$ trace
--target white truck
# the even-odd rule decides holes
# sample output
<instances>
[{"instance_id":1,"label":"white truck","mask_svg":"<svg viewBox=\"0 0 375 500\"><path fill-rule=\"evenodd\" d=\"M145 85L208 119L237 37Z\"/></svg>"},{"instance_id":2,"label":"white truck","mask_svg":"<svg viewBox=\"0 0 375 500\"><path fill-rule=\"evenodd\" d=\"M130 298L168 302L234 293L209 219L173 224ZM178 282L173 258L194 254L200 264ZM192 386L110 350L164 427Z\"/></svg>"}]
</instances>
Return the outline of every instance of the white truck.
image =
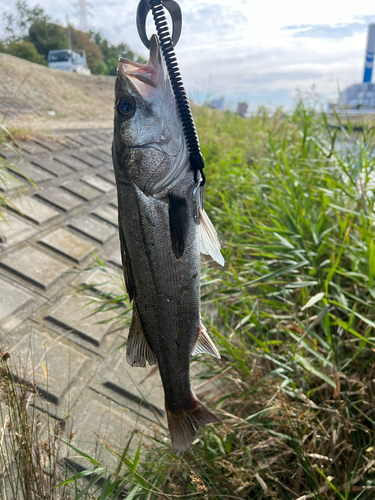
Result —
<instances>
[{"instance_id":1,"label":"white truck","mask_svg":"<svg viewBox=\"0 0 375 500\"><path fill-rule=\"evenodd\" d=\"M57 69L63 71L89 75L91 74L91 70L87 66L86 55L85 50L78 50L63 49L59 50L50 50L48 54L48 66L53 69Z\"/></svg>"}]
</instances>

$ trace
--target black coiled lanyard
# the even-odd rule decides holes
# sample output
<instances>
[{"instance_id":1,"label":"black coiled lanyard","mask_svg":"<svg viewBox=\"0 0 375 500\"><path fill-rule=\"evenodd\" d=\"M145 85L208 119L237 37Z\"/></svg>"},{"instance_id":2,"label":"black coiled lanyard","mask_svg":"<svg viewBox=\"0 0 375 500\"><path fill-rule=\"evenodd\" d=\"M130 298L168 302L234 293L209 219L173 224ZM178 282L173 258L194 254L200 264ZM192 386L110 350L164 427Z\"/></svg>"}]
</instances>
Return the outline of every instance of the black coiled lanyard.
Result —
<instances>
[{"instance_id":1,"label":"black coiled lanyard","mask_svg":"<svg viewBox=\"0 0 375 500\"><path fill-rule=\"evenodd\" d=\"M150 49L150 42L146 33L146 19L148 13L151 9L170 79L173 90L176 100L189 152L190 165L194 172L194 179L196 184L198 181L198 170L201 175L200 187L205 184L205 176L203 171L204 165L204 160L200 149L198 136L196 130L194 120L191 112L189 100L185 91L175 55L174 48L179 38L181 31L181 11L179 5L173 0L140 0L137 11L137 26L140 37L145 46ZM165 16L163 6L171 13L173 25L173 33L171 38Z\"/></svg>"}]
</instances>

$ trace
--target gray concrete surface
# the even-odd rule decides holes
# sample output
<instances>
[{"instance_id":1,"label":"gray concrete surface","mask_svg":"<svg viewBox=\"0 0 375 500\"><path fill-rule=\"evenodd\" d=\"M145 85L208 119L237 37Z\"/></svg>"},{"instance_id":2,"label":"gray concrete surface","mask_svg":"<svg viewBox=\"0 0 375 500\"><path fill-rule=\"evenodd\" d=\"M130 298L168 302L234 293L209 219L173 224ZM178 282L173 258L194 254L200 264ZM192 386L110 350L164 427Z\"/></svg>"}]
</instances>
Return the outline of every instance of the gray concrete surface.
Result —
<instances>
[{"instance_id":1,"label":"gray concrete surface","mask_svg":"<svg viewBox=\"0 0 375 500\"><path fill-rule=\"evenodd\" d=\"M156 426L166 429L163 405L163 394L159 374L148 369L129 367L126 362L124 349L117 349L126 342L127 331L116 324L104 322L114 317L114 312L103 312L93 316L96 305L88 302L95 292L76 294L77 286L81 284L97 285L98 291L122 293L122 278L118 236L116 188L110 153L112 135L110 130L85 130L78 133L58 133L55 140L21 141L21 147L25 160L3 148L0 153L11 166L3 192L8 197L6 222L0 219L0 326L2 349L9 349L22 378L34 380L39 393L35 403L54 419L63 421L66 429L75 433L72 443L113 468L116 462L103 448L102 438L120 452L135 427L148 432ZM108 275L97 270L82 272L93 260L92 251L107 263ZM69 460L79 466L85 465L80 458L71 456ZM38 190L22 176L21 171L37 184Z\"/></svg>"},{"instance_id":2,"label":"gray concrete surface","mask_svg":"<svg viewBox=\"0 0 375 500\"><path fill-rule=\"evenodd\" d=\"M114 313L109 311L93 315L97 304L90 302L96 291L77 294L78 285L90 285L103 292L123 293L121 263L117 222L117 196L110 151L112 131L95 129L57 133L55 142L46 139L21 143L26 161L0 146L0 153L11 166L4 190L8 200L7 222L0 220L0 329L2 348L10 350L13 361L17 361L19 379L34 379L38 390L35 405L57 421L63 422L65 429L74 433L72 444L113 468L117 461L104 449L103 440L120 453L134 428L151 435L158 431L169 437L164 413L163 390L157 369L131 368L126 361L124 346L128 334L124 327L107 321L113 319ZM219 381L207 384L198 379L192 383L202 401L221 390ZM107 264L107 274L95 269L84 271L93 261L93 251ZM70 456L69 461L78 466L91 467L76 456ZM192 373L197 374L204 365L192 360ZM38 190L21 175L20 170L38 185ZM138 438L133 440L133 448L138 445ZM144 437L143 444L152 443Z\"/></svg>"}]
</instances>

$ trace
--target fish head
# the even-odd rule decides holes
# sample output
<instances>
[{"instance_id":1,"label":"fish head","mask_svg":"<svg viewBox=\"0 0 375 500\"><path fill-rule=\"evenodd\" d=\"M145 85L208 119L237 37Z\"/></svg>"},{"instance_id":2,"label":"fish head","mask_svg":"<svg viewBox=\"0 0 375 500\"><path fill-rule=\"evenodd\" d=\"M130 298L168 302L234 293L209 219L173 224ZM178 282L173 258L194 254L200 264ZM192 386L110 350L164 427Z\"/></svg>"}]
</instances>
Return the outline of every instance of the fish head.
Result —
<instances>
[{"instance_id":1,"label":"fish head","mask_svg":"<svg viewBox=\"0 0 375 500\"><path fill-rule=\"evenodd\" d=\"M182 125L168 74L157 36L153 35L150 40L151 44L149 59L148 63L144 65L120 57L115 89L115 117L114 121L115 131L114 137L116 154L115 168L126 171L132 182L136 184L145 194L156 194L162 192L177 181L181 176L188 160L187 148Z\"/></svg>"}]
</instances>

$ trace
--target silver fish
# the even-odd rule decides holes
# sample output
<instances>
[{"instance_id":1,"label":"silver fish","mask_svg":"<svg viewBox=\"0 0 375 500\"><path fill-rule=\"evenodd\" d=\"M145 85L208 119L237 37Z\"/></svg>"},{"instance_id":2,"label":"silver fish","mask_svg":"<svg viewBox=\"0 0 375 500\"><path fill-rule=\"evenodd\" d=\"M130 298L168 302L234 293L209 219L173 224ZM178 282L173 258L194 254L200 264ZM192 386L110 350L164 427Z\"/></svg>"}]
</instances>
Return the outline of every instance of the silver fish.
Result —
<instances>
[{"instance_id":1,"label":"silver fish","mask_svg":"<svg viewBox=\"0 0 375 500\"><path fill-rule=\"evenodd\" d=\"M210 422L221 421L203 405L191 390L189 372L189 355L206 353L221 358L201 321L200 308L200 250L224 265L216 233L201 204L201 189L194 181L194 173L190 168L188 151L170 82L157 38L153 34L148 64L144 65L120 58L115 88L114 140L112 153L117 185L119 214L119 229L124 275L129 298L134 304L126 351L128 363L134 367L158 364L165 394L165 405L172 443L177 450L185 451L194 439L196 429Z\"/></svg>"}]
</instances>

